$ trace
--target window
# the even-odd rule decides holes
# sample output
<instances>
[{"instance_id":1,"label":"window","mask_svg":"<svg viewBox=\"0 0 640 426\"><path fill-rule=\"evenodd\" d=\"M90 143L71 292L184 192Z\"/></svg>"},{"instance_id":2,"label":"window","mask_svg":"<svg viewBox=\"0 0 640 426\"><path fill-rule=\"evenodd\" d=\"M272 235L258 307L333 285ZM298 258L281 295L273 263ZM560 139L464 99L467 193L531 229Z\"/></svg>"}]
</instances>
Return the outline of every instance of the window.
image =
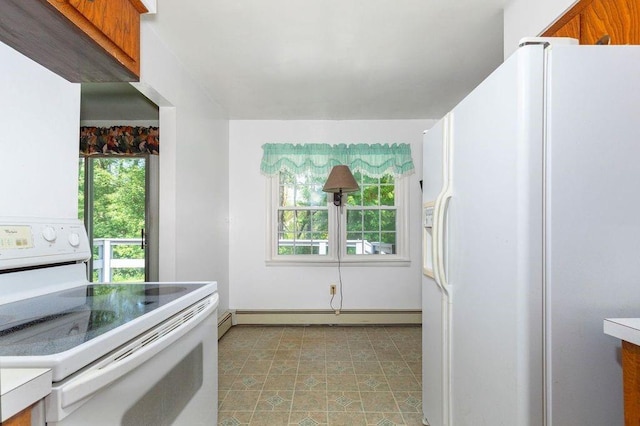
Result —
<instances>
[{"instance_id":1,"label":"window","mask_svg":"<svg viewBox=\"0 0 640 426\"><path fill-rule=\"evenodd\" d=\"M266 144L261 169L268 177L269 190L267 252L267 262L272 263L316 263L341 261L347 263L378 262L407 262L409 257L408 248L408 208L407 175L413 171L409 145L342 145L310 144L302 145L280 144ZM343 206L337 208L333 203L333 195L323 192L322 188L331 169L335 164L346 164L350 166L360 189L343 197Z\"/></svg>"},{"instance_id":2,"label":"window","mask_svg":"<svg viewBox=\"0 0 640 426\"><path fill-rule=\"evenodd\" d=\"M407 259L405 225L408 219L404 203L406 199L405 178L396 178L391 174L375 177L356 171L354 175L361 189L344 197L345 205L341 208L333 205L333 196L321 190L327 176L314 176L308 172L297 173L283 171L271 179L271 197L274 202L270 223L273 237L270 260L274 262L331 262L339 259L345 262L360 262L401 261Z\"/></svg>"}]
</instances>

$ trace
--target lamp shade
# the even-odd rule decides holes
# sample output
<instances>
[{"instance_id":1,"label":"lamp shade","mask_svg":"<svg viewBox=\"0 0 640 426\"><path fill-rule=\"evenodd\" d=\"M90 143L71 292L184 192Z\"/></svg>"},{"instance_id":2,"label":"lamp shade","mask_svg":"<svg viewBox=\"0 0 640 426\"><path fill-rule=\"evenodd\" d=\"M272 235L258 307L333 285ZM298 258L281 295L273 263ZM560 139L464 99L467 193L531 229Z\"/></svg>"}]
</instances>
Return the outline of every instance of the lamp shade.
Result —
<instances>
[{"instance_id":1,"label":"lamp shade","mask_svg":"<svg viewBox=\"0 0 640 426\"><path fill-rule=\"evenodd\" d=\"M358 191L359 187L348 166L344 165L338 165L333 167L322 190L325 192L334 193L346 193Z\"/></svg>"}]
</instances>

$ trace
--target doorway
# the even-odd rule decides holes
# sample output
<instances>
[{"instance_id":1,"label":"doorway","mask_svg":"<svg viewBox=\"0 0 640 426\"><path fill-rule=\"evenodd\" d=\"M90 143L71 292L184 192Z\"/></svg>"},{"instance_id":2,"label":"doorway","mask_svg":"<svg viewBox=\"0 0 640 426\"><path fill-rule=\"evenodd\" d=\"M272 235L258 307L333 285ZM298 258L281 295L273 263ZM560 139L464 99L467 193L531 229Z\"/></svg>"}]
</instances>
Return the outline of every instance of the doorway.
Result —
<instances>
[{"instance_id":1,"label":"doorway","mask_svg":"<svg viewBox=\"0 0 640 426\"><path fill-rule=\"evenodd\" d=\"M157 156L147 155L138 157L122 156L96 157L92 156L80 158L79 165L78 210L79 216L85 223L92 248L89 277L92 282L132 282L157 281L157 264L154 260L154 237L153 211L157 201L157 167Z\"/></svg>"}]
</instances>

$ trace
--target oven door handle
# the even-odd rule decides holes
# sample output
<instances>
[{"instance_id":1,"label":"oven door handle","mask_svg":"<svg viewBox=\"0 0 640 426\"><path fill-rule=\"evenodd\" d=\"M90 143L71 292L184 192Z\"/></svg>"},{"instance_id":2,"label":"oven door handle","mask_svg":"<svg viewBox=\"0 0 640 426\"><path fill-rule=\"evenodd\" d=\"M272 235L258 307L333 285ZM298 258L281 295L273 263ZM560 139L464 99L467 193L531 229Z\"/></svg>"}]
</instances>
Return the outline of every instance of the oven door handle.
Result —
<instances>
[{"instance_id":1,"label":"oven door handle","mask_svg":"<svg viewBox=\"0 0 640 426\"><path fill-rule=\"evenodd\" d=\"M216 310L218 303L218 294L215 293L174 316L140 336L106 358L53 391L56 396L52 395L55 401L58 397L61 408L66 408L87 398L125 375L147 361L195 327Z\"/></svg>"}]
</instances>

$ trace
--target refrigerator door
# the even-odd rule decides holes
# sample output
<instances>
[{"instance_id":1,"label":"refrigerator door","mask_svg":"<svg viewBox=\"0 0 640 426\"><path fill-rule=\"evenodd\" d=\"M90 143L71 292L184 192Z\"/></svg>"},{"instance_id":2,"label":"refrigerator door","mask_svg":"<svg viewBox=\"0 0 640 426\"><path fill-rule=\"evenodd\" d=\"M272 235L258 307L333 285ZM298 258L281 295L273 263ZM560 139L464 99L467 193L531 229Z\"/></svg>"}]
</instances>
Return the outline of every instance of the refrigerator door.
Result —
<instances>
[{"instance_id":1,"label":"refrigerator door","mask_svg":"<svg viewBox=\"0 0 640 426\"><path fill-rule=\"evenodd\" d=\"M444 166L445 132L448 125L449 115L425 133L423 145L423 210L430 209L430 224L423 223L423 268L422 305L423 325L422 329L423 361L423 407L424 423L434 426L448 424L448 367L444 364L446 357L444 351L447 346L445 339L447 297L435 278L437 263L435 256L436 223L437 219L436 202L443 190L445 170ZM427 217L423 214L423 220Z\"/></svg>"},{"instance_id":2,"label":"refrigerator door","mask_svg":"<svg viewBox=\"0 0 640 426\"><path fill-rule=\"evenodd\" d=\"M452 293L451 316L451 425L460 426L491 425L542 425L543 398L542 369L542 256L541 239L542 231L543 87L544 49L542 44L522 47L483 82L453 110L454 118L451 134L451 197L447 214L447 233L444 246L446 276Z\"/></svg>"},{"instance_id":3,"label":"refrigerator door","mask_svg":"<svg viewBox=\"0 0 640 426\"><path fill-rule=\"evenodd\" d=\"M569 46L552 48L549 63L546 204L546 231L547 367L547 380L552 386L548 395L548 425L558 426L589 425L620 425L624 423L619 340L603 334L602 320L609 317L640 317L640 222L637 215L640 210L640 120L640 46Z\"/></svg>"}]
</instances>

